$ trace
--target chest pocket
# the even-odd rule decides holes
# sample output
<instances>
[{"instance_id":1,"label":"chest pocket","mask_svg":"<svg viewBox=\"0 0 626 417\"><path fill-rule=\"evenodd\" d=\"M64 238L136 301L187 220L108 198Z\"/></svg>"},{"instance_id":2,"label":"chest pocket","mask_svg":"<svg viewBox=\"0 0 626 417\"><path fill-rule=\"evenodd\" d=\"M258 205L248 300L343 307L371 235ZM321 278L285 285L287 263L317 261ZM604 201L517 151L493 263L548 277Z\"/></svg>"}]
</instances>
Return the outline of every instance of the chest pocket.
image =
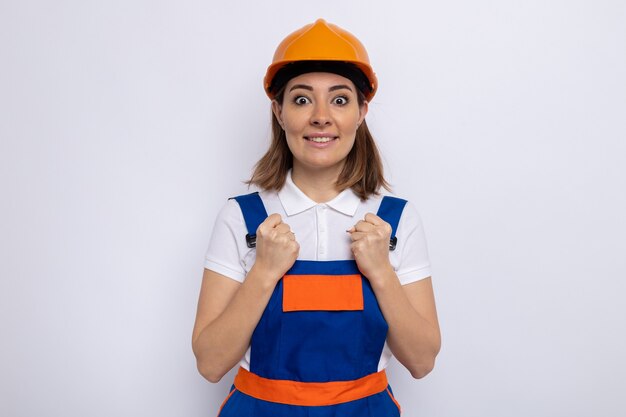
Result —
<instances>
[{"instance_id":1,"label":"chest pocket","mask_svg":"<svg viewBox=\"0 0 626 417\"><path fill-rule=\"evenodd\" d=\"M348 275L284 275L283 280L283 312L306 311L358 311L364 309L363 290L362 278L360 274L352 274Z\"/></svg>"}]
</instances>

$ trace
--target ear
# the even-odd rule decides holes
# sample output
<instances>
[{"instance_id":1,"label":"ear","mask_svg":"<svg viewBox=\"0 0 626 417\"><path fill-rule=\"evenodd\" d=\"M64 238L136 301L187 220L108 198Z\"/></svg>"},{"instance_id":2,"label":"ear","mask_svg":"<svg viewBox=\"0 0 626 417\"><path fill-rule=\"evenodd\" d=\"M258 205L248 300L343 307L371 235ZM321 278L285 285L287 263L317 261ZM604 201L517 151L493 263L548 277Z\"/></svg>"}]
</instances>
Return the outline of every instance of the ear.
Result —
<instances>
[{"instance_id":1,"label":"ear","mask_svg":"<svg viewBox=\"0 0 626 417\"><path fill-rule=\"evenodd\" d=\"M370 104L366 101L364 101L362 105L359 106L359 110L360 112L359 116L358 125L360 126L368 112L368 104Z\"/></svg>"},{"instance_id":2,"label":"ear","mask_svg":"<svg viewBox=\"0 0 626 417\"><path fill-rule=\"evenodd\" d=\"M283 129L284 131L284 124L282 118L282 107L280 103L278 103L278 101L274 99L273 101L272 99L271 105L272 111L274 115Z\"/></svg>"}]
</instances>

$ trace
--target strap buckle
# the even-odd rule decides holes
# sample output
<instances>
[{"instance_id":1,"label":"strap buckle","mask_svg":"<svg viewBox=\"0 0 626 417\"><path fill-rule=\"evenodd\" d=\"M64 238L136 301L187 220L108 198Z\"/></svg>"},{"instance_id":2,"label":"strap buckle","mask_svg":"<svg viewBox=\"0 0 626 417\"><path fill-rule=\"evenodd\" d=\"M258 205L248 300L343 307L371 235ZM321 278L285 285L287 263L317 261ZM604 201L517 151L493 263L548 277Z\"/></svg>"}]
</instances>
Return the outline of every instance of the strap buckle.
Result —
<instances>
[{"instance_id":1,"label":"strap buckle","mask_svg":"<svg viewBox=\"0 0 626 417\"><path fill-rule=\"evenodd\" d=\"M255 248L256 246L256 234L250 235L251 234L246 234L246 243L248 248Z\"/></svg>"}]
</instances>

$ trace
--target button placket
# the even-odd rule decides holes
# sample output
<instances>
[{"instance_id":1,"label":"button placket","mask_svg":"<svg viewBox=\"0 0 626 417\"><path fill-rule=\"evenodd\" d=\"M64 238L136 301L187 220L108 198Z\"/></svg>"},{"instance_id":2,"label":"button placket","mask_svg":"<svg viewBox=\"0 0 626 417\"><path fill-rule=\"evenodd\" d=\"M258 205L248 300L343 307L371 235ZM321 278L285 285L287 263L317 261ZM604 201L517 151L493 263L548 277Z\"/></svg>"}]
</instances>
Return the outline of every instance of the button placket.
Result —
<instances>
[{"instance_id":1,"label":"button placket","mask_svg":"<svg viewBox=\"0 0 626 417\"><path fill-rule=\"evenodd\" d=\"M324 204L317 207L316 212L318 216L318 257L321 259L326 259L328 255L327 253L328 249L327 227L327 208Z\"/></svg>"}]
</instances>

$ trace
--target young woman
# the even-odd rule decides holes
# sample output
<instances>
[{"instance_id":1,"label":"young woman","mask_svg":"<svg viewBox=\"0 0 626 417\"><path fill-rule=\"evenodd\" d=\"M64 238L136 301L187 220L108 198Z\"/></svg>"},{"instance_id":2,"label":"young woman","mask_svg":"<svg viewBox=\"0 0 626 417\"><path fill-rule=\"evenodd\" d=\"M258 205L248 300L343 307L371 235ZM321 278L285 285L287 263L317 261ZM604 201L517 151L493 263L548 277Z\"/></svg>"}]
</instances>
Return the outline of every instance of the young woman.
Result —
<instances>
[{"instance_id":1,"label":"young woman","mask_svg":"<svg viewBox=\"0 0 626 417\"><path fill-rule=\"evenodd\" d=\"M380 156L365 122L369 102L376 92L377 82L364 46L350 33L321 19L289 35L279 46L265 77L265 89L271 100L273 136L268 153L259 161L249 182L262 191L230 199L218 216L209 246L193 336L193 347L200 373L211 382L217 382L239 362L239 370L231 390L220 410L220 417L333 416L398 416L401 410L388 385L385 369L392 354L418 379L430 373L441 344L425 240L419 216L412 204L381 192L389 187L384 178Z\"/></svg>"}]
</instances>

